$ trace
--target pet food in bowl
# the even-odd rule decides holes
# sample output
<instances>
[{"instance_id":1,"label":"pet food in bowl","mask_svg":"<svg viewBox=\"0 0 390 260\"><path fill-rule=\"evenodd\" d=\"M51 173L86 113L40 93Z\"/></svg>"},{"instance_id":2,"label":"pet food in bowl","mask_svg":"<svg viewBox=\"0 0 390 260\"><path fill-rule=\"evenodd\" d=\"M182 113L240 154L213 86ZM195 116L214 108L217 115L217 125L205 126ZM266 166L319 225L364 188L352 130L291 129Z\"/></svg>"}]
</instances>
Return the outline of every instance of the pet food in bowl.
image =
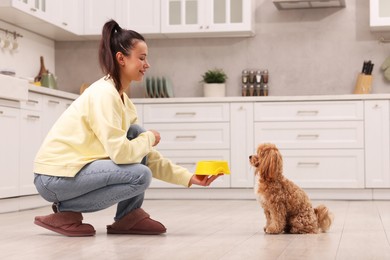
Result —
<instances>
[{"instance_id":1,"label":"pet food in bowl","mask_svg":"<svg viewBox=\"0 0 390 260\"><path fill-rule=\"evenodd\" d=\"M227 161L211 160L213 161L199 161L196 168L195 173L197 175L211 175L226 174L230 174L230 172Z\"/></svg>"}]
</instances>

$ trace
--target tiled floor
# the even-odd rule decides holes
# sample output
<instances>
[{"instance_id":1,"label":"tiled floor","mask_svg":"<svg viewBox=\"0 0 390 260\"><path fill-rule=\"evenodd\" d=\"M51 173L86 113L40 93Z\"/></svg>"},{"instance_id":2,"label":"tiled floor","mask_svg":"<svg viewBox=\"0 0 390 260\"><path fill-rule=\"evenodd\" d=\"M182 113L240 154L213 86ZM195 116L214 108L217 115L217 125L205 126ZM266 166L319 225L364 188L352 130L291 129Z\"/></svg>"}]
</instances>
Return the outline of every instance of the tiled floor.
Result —
<instances>
[{"instance_id":1,"label":"tiled floor","mask_svg":"<svg viewBox=\"0 0 390 260\"><path fill-rule=\"evenodd\" d=\"M321 259L390 259L390 201L313 201L314 205L325 203L335 215L335 220L330 232L316 235L265 235L262 230L265 220L262 212L256 201L252 200L146 200L143 207L154 218L165 224L168 230L168 234L157 236L120 235L106 235L104 226L111 223L115 207L100 212L84 214L85 222L93 224L98 233L95 237L73 238L65 237L36 226L32 223L35 215L44 215L50 212L49 207L19 212L0 214L0 259L111 259L176 259L180 260L195 259L199 260L216 259Z\"/></svg>"}]
</instances>

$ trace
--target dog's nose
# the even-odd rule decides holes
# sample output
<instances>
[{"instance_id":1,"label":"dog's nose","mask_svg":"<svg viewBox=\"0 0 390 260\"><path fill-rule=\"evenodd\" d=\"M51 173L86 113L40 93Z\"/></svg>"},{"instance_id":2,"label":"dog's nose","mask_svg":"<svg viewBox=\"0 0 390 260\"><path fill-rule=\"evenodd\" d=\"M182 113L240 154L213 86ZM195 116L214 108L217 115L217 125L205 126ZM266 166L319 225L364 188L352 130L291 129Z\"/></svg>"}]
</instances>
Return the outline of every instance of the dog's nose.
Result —
<instances>
[{"instance_id":1,"label":"dog's nose","mask_svg":"<svg viewBox=\"0 0 390 260\"><path fill-rule=\"evenodd\" d=\"M252 155L250 155L249 158L250 160L252 157Z\"/></svg>"}]
</instances>

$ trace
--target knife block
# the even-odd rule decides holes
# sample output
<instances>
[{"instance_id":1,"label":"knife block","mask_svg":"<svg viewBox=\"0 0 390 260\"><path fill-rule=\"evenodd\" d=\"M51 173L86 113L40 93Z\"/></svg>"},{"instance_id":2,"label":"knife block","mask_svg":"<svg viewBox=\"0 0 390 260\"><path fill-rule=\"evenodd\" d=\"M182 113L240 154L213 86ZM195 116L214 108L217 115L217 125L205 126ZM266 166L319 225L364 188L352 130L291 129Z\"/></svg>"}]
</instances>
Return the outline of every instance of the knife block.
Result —
<instances>
[{"instance_id":1,"label":"knife block","mask_svg":"<svg viewBox=\"0 0 390 260\"><path fill-rule=\"evenodd\" d=\"M366 75L362 73L360 73L357 78L356 85L355 84L354 94L370 94L372 89L372 75Z\"/></svg>"}]
</instances>

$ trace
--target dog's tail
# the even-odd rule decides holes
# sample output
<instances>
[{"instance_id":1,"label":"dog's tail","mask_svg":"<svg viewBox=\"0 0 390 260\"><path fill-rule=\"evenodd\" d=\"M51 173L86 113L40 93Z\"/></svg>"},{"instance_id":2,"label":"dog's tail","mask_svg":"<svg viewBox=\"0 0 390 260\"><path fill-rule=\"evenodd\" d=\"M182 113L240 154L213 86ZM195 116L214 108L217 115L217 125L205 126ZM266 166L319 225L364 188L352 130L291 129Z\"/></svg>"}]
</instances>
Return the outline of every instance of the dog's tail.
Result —
<instances>
[{"instance_id":1,"label":"dog's tail","mask_svg":"<svg viewBox=\"0 0 390 260\"><path fill-rule=\"evenodd\" d=\"M323 205L318 205L314 210L317 217L318 223L319 228L321 232L325 232L328 231L333 221L333 214L330 212L329 211L327 207Z\"/></svg>"}]
</instances>

